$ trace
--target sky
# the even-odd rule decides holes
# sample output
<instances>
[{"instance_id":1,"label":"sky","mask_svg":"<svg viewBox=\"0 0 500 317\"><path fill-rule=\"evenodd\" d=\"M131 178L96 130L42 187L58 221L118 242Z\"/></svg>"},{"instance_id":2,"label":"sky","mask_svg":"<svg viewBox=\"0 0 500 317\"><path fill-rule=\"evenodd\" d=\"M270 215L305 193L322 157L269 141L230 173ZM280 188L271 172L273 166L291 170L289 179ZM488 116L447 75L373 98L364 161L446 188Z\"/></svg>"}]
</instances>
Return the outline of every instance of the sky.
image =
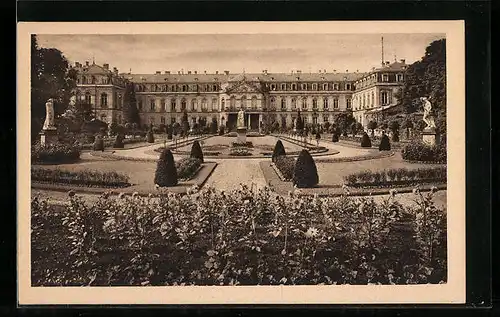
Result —
<instances>
[{"instance_id":1,"label":"sky","mask_svg":"<svg viewBox=\"0 0 500 317\"><path fill-rule=\"evenodd\" d=\"M445 34L430 34L213 34L163 34L145 35L141 34L111 35L37 35L39 46L59 49L72 64L76 61L83 63L95 59L95 64L109 63L111 68L117 67L120 72L130 72L140 74L151 74L157 71L167 71L176 72L180 70L213 73L227 70L233 73L245 72L250 73L259 73L263 71L288 73L295 69L304 72L317 72L321 70L344 72L367 72L381 64L381 37L384 36L384 60L389 61L404 59L409 64L421 59L427 46L434 40L444 38Z\"/></svg>"}]
</instances>

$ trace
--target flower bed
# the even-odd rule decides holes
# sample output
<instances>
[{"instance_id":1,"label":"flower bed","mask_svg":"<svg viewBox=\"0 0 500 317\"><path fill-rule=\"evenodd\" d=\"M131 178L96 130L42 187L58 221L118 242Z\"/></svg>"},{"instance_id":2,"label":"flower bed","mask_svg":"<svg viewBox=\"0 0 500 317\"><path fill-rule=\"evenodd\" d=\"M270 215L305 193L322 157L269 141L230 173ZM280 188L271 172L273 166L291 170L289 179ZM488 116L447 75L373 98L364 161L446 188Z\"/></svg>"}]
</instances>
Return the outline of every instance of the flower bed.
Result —
<instances>
[{"instance_id":1,"label":"flower bed","mask_svg":"<svg viewBox=\"0 0 500 317\"><path fill-rule=\"evenodd\" d=\"M275 162L274 163L280 172L285 181L289 181L293 178L293 174L295 166L296 160L297 159L287 156L279 156L275 158Z\"/></svg>"},{"instance_id":2,"label":"flower bed","mask_svg":"<svg viewBox=\"0 0 500 317\"><path fill-rule=\"evenodd\" d=\"M115 187L125 187L130 186L129 179L127 175L120 174L116 172L104 172L92 170L85 170L76 172L58 169L45 169L37 167L31 167L31 181L46 182L56 184L64 184L79 185L92 186Z\"/></svg>"},{"instance_id":3,"label":"flower bed","mask_svg":"<svg viewBox=\"0 0 500 317\"><path fill-rule=\"evenodd\" d=\"M59 143L54 143L42 145L39 142L32 147L31 152L31 162L34 163L50 164L67 163L71 163L79 160L81 152L80 148L77 146L70 145Z\"/></svg>"},{"instance_id":4,"label":"flower bed","mask_svg":"<svg viewBox=\"0 0 500 317\"><path fill-rule=\"evenodd\" d=\"M421 142L414 142L405 146L401 151L402 159L413 162L441 163L446 163L447 157L447 149L445 144L432 146Z\"/></svg>"},{"instance_id":5,"label":"flower bed","mask_svg":"<svg viewBox=\"0 0 500 317\"><path fill-rule=\"evenodd\" d=\"M185 179L185 180L189 179L197 173L201 167L201 160L200 160L196 158L191 158L187 157L177 161L175 163L177 171L177 175L179 179Z\"/></svg>"},{"instance_id":6,"label":"flower bed","mask_svg":"<svg viewBox=\"0 0 500 317\"><path fill-rule=\"evenodd\" d=\"M345 183L350 186L357 187L382 186L403 185L410 185L422 183L442 182L446 182L447 176L447 167L438 167L434 168L408 169L404 168L383 170L378 172L364 171L348 175L349 176L344 177Z\"/></svg>"},{"instance_id":7,"label":"flower bed","mask_svg":"<svg viewBox=\"0 0 500 317\"><path fill-rule=\"evenodd\" d=\"M229 155L234 156L251 156L252 154L249 150L243 147L236 147L231 149Z\"/></svg>"},{"instance_id":8,"label":"flower bed","mask_svg":"<svg viewBox=\"0 0 500 317\"><path fill-rule=\"evenodd\" d=\"M410 284L441 283L447 281L446 244L446 213L433 205L432 194L415 194L421 207L404 207L392 196L378 203L371 198L356 199L349 197L332 198L280 196L268 188L251 191L246 185L227 194L208 187L200 191L191 191L185 195L170 193L150 198L136 196L115 198L104 195L95 202L86 202L76 195L69 198L69 206L55 206L35 197L31 202L32 286L109 285L231 285L378 284Z\"/></svg>"},{"instance_id":9,"label":"flower bed","mask_svg":"<svg viewBox=\"0 0 500 317\"><path fill-rule=\"evenodd\" d=\"M253 143L251 141L247 141L244 143L232 142L231 145L233 148L242 147L253 148Z\"/></svg>"},{"instance_id":10,"label":"flower bed","mask_svg":"<svg viewBox=\"0 0 500 317\"><path fill-rule=\"evenodd\" d=\"M146 138L142 137L137 137L139 138L124 138L123 140L123 144L125 145L129 144L146 143ZM107 148L113 147L115 140L115 138L105 138L104 141L104 147ZM93 150L93 144L84 144L81 146L82 150Z\"/></svg>"},{"instance_id":11,"label":"flower bed","mask_svg":"<svg viewBox=\"0 0 500 317\"><path fill-rule=\"evenodd\" d=\"M389 151L377 151L366 155L361 155L348 157L330 158L318 158L315 160L316 162L327 163L351 162L366 160L375 159L393 156L395 152Z\"/></svg>"}]
</instances>

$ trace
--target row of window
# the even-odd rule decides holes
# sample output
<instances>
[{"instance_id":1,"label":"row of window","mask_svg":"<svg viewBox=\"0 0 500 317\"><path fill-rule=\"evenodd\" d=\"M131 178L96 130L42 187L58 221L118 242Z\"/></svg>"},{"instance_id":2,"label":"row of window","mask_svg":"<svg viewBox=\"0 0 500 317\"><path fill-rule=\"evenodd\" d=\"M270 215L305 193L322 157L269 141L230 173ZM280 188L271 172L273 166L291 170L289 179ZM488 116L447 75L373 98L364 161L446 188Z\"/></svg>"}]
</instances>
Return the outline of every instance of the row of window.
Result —
<instances>
[{"instance_id":1,"label":"row of window","mask_svg":"<svg viewBox=\"0 0 500 317\"><path fill-rule=\"evenodd\" d=\"M77 79L77 84L103 84L108 85L106 84L111 84L111 78L108 76L99 76L99 78L96 78L96 76L91 76L89 77L85 76L81 76L81 79L79 76Z\"/></svg>"},{"instance_id":2,"label":"row of window","mask_svg":"<svg viewBox=\"0 0 500 317\"><path fill-rule=\"evenodd\" d=\"M198 100L194 99L190 101L188 108L188 103L186 99L182 99L180 103L180 112L187 111L196 111L198 108ZM210 109L208 106L209 104L207 99L203 98L201 101L201 111L212 111L217 110L218 103L217 98L211 98ZM178 110L177 107L177 99L170 99L170 108L168 111L174 111ZM160 106L159 110L163 112L167 111L167 107L167 103L165 99L160 99ZM154 112L156 108L157 110L156 103L156 99L149 99L149 110ZM142 101L138 100L138 109L141 110L143 109Z\"/></svg>"},{"instance_id":3,"label":"row of window","mask_svg":"<svg viewBox=\"0 0 500 317\"><path fill-rule=\"evenodd\" d=\"M337 98L330 99L326 98L312 98L312 109L318 109L319 103L325 109L339 109L339 99ZM305 97L300 98L300 108L304 110L308 109L307 98ZM290 104L292 109L299 109L296 98L292 98ZM281 98L280 105L281 109L287 109L287 99ZM277 109L277 107L275 98L271 98L271 108ZM351 109L351 99L346 97L346 107Z\"/></svg>"},{"instance_id":4,"label":"row of window","mask_svg":"<svg viewBox=\"0 0 500 317\"><path fill-rule=\"evenodd\" d=\"M304 91L338 91L342 90L351 91L352 87L351 83L346 83L342 84L336 83L299 83L301 84L293 83L274 83L270 84L266 84L271 91L295 91L299 90Z\"/></svg>"},{"instance_id":5,"label":"row of window","mask_svg":"<svg viewBox=\"0 0 500 317\"><path fill-rule=\"evenodd\" d=\"M375 95L373 91L370 93L366 93L362 95L355 96L355 101L357 106L356 106L354 110L358 110L363 109L374 107L376 106L375 101ZM386 105L391 104L392 100L392 97L389 91L382 90L381 92L380 90L380 105L382 106Z\"/></svg>"},{"instance_id":6,"label":"row of window","mask_svg":"<svg viewBox=\"0 0 500 317\"><path fill-rule=\"evenodd\" d=\"M89 92L84 93L86 94L79 96L81 95L77 94L77 99L79 99L85 102L85 104L92 104L92 94ZM108 107L108 94L106 93L101 93L100 96L100 106L103 107ZM122 95L115 92L114 95L115 105L116 103L117 108L122 108L123 106L122 99Z\"/></svg>"},{"instance_id":7,"label":"row of window","mask_svg":"<svg viewBox=\"0 0 500 317\"><path fill-rule=\"evenodd\" d=\"M363 88L375 83L380 82L384 83L393 82L399 82L399 83L404 81L404 75L400 73L396 74L378 74L374 73L361 79L355 83L356 88Z\"/></svg>"},{"instance_id":8,"label":"row of window","mask_svg":"<svg viewBox=\"0 0 500 317\"><path fill-rule=\"evenodd\" d=\"M195 84L173 84L169 85L165 84L153 84L149 85L141 84L136 84L135 87L137 92L217 92L221 89L218 84L205 84L201 85Z\"/></svg>"}]
</instances>

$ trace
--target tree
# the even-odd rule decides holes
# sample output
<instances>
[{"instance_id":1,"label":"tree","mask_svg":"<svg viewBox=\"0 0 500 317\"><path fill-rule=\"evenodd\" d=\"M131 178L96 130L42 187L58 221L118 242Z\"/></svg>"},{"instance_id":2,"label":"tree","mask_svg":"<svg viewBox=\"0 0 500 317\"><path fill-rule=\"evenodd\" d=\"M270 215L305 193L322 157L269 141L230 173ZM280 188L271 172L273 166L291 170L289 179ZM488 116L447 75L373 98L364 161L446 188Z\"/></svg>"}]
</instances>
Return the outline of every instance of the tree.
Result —
<instances>
[{"instance_id":1,"label":"tree","mask_svg":"<svg viewBox=\"0 0 500 317\"><path fill-rule=\"evenodd\" d=\"M204 161L204 157L203 154L202 149L198 141L194 141L191 149L190 156L191 158L195 158L200 160L203 164Z\"/></svg>"},{"instance_id":2,"label":"tree","mask_svg":"<svg viewBox=\"0 0 500 317\"><path fill-rule=\"evenodd\" d=\"M372 145L371 141L367 133L365 132L364 131L361 142L361 147L367 148L365 147L371 147Z\"/></svg>"},{"instance_id":3,"label":"tree","mask_svg":"<svg viewBox=\"0 0 500 317\"><path fill-rule=\"evenodd\" d=\"M341 132L345 136L347 136L347 132L352 123L356 121L352 114L342 113L337 115L336 114L335 120L336 126L340 128Z\"/></svg>"},{"instance_id":4,"label":"tree","mask_svg":"<svg viewBox=\"0 0 500 317\"><path fill-rule=\"evenodd\" d=\"M124 142L123 144L124 136L122 133L118 133L116 136L116 138L113 145L114 148L124 148Z\"/></svg>"},{"instance_id":5,"label":"tree","mask_svg":"<svg viewBox=\"0 0 500 317\"><path fill-rule=\"evenodd\" d=\"M300 153L297 159L294 170L292 180L294 185L295 185L299 188L308 188L316 186L319 182L319 179L316 166L314 160L310 154L307 150L303 149Z\"/></svg>"},{"instance_id":6,"label":"tree","mask_svg":"<svg viewBox=\"0 0 500 317\"><path fill-rule=\"evenodd\" d=\"M276 157L281 156L287 155L286 154L286 152L281 140L278 140L275 145L274 150L272 156L272 162L275 162Z\"/></svg>"},{"instance_id":7,"label":"tree","mask_svg":"<svg viewBox=\"0 0 500 317\"><path fill-rule=\"evenodd\" d=\"M428 97L433 106L433 113L436 117L436 126L439 133L446 134L446 39L441 39L432 42L426 49L424 55L421 60L414 63L409 66L405 73L405 81L403 86L396 96L399 102L404 108L407 114L413 113L419 110L422 105L420 101L420 97Z\"/></svg>"},{"instance_id":8,"label":"tree","mask_svg":"<svg viewBox=\"0 0 500 317\"><path fill-rule=\"evenodd\" d=\"M407 116L404 120L402 126L402 128L406 129L406 139L409 139L410 137L410 128L411 130L414 126L413 122L411 118Z\"/></svg>"},{"instance_id":9,"label":"tree","mask_svg":"<svg viewBox=\"0 0 500 317\"><path fill-rule=\"evenodd\" d=\"M154 179L155 184L161 187L165 187L176 186L178 183L177 171L172 153L169 149L164 149L164 151L162 152L158 161Z\"/></svg>"},{"instance_id":10,"label":"tree","mask_svg":"<svg viewBox=\"0 0 500 317\"><path fill-rule=\"evenodd\" d=\"M394 120L390 122L389 127L389 128L392 133L392 141L394 142L398 142L399 140L399 131L400 125L399 121L395 120Z\"/></svg>"},{"instance_id":11,"label":"tree","mask_svg":"<svg viewBox=\"0 0 500 317\"><path fill-rule=\"evenodd\" d=\"M383 132L382 137L379 146L379 151L387 151L391 149L390 141L389 140L388 136L384 133Z\"/></svg>"},{"instance_id":12,"label":"tree","mask_svg":"<svg viewBox=\"0 0 500 317\"><path fill-rule=\"evenodd\" d=\"M181 134L186 135L189 131L189 122L188 115L186 110L184 110L184 111L181 118Z\"/></svg>"},{"instance_id":13,"label":"tree","mask_svg":"<svg viewBox=\"0 0 500 317\"><path fill-rule=\"evenodd\" d=\"M216 118L214 117L212 117L212 121L210 126L210 130L211 134L217 134L218 128L218 123Z\"/></svg>"},{"instance_id":14,"label":"tree","mask_svg":"<svg viewBox=\"0 0 500 317\"><path fill-rule=\"evenodd\" d=\"M45 120L46 112L45 104L49 98L53 98L54 102L54 110L55 118L58 118L66 109L69 104L70 98L76 85L76 78L77 74L76 70L70 68L67 60L59 50L54 48L39 48L36 35L31 35L31 133L32 141L36 140Z\"/></svg>"},{"instance_id":15,"label":"tree","mask_svg":"<svg viewBox=\"0 0 500 317\"><path fill-rule=\"evenodd\" d=\"M328 121L326 123L325 121L323 125L324 131L329 131L329 129L331 125Z\"/></svg>"},{"instance_id":16,"label":"tree","mask_svg":"<svg viewBox=\"0 0 500 317\"><path fill-rule=\"evenodd\" d=\"M373 138L374 135L374 131L377 127L377 122L373 120L369 121L369 122L367 126L367 128L371 130L371 134Z\"/></svg>"},{"instance_id":17,"label":"tree","mask_svg":"<svg viewBox=\"0 0 500 317\"><path fill-rule=\"evenodd\" d=\"M139 112L137 108L137 102L135 92L134 84L131 82L127 82L125 89L123 103L124 104L123 111L125 122L130 123L134 123L139 124L140 122Z\"/></svg>"}]
</instances>

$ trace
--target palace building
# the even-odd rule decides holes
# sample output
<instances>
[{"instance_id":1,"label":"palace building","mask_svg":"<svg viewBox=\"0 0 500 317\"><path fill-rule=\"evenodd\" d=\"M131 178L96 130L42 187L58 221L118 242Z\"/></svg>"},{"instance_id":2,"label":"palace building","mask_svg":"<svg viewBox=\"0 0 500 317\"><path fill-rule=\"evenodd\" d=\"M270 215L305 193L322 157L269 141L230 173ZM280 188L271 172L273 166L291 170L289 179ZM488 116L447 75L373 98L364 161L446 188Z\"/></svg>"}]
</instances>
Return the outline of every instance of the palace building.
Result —
<instances>
[{"instance_id":1,"label":"palace building","mask_svg":"<svg viewBox=\"0 0 500 317\"><path fill-rule=\"evenodd\" d=\"M383 66L367 73L353 72L343 72L320 70L316 73L307 73L297 70L287 73L269 73L266 69L259 73L244 73L232 74L228 71L211 73L192 71L158 71L154 74L119 73L116 68L110 69L108 64L99 65L87 62L83 65L76 61L74 68L78 71L76 95L78 100L92 105L98 119L109 123L113 122L123 124L124 93L128 83L133 83L141 124L156 125L180 122L185 110L190 120L206 119L208 123L214 118L222 125L226 125L230 128L235 127L237 112L244 108L246 115L245 121L250 130L257 130L265 123L278 122L280 126L291 127L299 110L306 123L319 124L333 121L336 114L350 112L366 127L368 121L376 118L387 109L397 104L395 93L403 84L406 66L405 61L391 63L385 62Z\"/></svg>"}]
</instances>

